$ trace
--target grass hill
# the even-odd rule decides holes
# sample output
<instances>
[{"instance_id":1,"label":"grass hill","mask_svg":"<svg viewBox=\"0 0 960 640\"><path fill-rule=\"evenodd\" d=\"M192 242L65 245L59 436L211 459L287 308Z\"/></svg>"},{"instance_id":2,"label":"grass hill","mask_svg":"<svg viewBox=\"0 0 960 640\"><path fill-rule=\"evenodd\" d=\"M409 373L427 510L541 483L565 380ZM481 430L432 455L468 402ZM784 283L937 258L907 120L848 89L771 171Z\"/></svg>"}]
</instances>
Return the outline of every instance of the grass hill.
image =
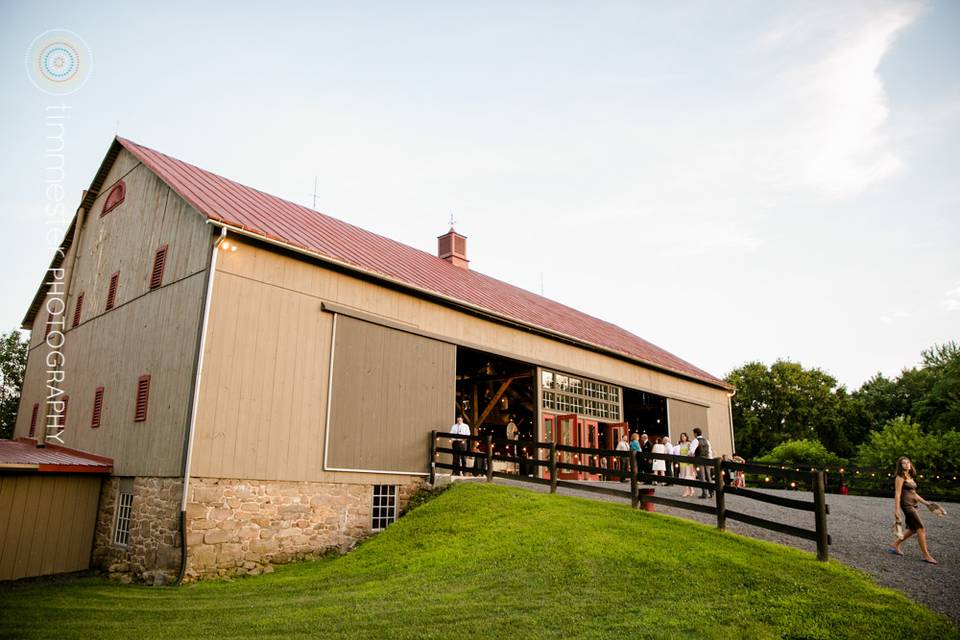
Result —
<instances>
[{"instance_id":1,"label":"grass hill","mask_svg":"<svg viewBox=\"0 0 960 640\"><path fill-rule=\"evenodd\" d=\"M721 532L687 521L633 510L625 506L481 484L459 484L415 510L346 556L282 567L275 574L226 582L207 582L179 588L153 588L115 585L99 578L16 586L0 594L0 638L180 638L519 638L858 638L958 638L960 634L951 622L895 592L875 586L865 575L835 563L819 563L810 554Z\"/></svg>"}]
</instances>

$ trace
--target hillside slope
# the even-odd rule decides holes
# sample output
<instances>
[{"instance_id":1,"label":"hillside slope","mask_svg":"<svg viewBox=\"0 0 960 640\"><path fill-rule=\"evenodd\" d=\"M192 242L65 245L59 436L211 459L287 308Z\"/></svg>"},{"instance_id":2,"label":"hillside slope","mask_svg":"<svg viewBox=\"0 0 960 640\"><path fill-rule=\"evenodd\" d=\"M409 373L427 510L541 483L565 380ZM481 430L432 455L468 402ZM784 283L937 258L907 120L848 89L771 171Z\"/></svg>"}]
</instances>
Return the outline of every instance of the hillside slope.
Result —
<instances>
[{"instance_id":1,"label":"hillside slope","mask_svg":"<svg viewBox=\"0 0 960 640\"><path fill-rule=\"evenodd\" d=\"M268 637L405 638L595 638L654 637L835 638L960 637L952 623L894 592L877 587L861 574L840 565L819 563L809 554L720 532L702 525L601 502L546 495L501 486L462 483L420 507L346 556L281 568L272 575L221 583L202 583L177 589L119 586L94 578L54 585L25 585L4 591L0 611L0 638L264 638Z\"/></svg>"}]
</instances>

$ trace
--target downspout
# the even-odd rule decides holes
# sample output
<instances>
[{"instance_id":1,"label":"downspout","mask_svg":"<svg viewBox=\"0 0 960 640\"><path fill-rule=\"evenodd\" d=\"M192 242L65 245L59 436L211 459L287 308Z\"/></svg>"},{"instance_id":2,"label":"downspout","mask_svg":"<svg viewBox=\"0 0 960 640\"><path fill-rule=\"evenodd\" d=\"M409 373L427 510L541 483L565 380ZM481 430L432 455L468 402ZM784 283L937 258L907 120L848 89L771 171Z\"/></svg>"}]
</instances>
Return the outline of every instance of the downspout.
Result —
<instances>
[{"instance_id":1,"label":"downspout","mask_svg":"<svg viewBox=\"0 0 960 640\"><path fill-rule=\"evenodd\" d=\"M736 454L736 450L734 436L734 429L732 411L732 398L737 394L737 389L734 387L732 392L727 394L728 400L728 408L729 424L731 443L731 456Z\"/></svg>"},{"instance_id":2,"label":"downspout","mask_svg":"<svg viewBox=\"0 0 960 640\"><path fill-rule=\"evenodd\" d=\"M180 585L184 577L187 564L186 512L189 490L190 468L199 399L201 377L207 330L219 247L225 239L227 234L227 227L221 227L219 236L213 244L208 268L201 323L198 339L190 405L190 416L184 444L183 484L179 518L179 524L181 540L181 559L177 577L173 585Z\"/></svg>"}]
</instances>

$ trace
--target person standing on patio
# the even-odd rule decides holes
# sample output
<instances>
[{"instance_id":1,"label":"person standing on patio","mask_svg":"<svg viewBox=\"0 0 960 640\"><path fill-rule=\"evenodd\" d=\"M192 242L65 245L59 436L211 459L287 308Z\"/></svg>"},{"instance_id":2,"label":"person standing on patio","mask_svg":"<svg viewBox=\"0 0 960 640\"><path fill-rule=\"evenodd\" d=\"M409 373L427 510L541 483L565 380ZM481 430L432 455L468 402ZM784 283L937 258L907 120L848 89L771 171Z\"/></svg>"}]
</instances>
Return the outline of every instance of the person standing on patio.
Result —
<instances>
[{"instance_id":1,"label":"person standing on patio","mask_svg":"<svg viewBox=\"0 0 960 640\"><path fill-rule=\"evenodd\" d=\"M693 431L695 437L691 445L691 455L695 457L707 458L711 458L711 446L709 440L703 436L701 428L695 427ZM697 479L702 482L713 483L712 470L703 465L697 465ZM711 499L714 495L712 487L709 491L705 488L701 488L700 500L708 498L708 492Z\"/></svg>"},{"instance_id":2,"label":"person standing on patio","mask_svg":"<svg viewBox=\"0 0 960 640\"><path fill-rule=\"evenodd\" d=\"M467 449L465 440L459 439L452 439L452 447L455 451L453 455L453 468L452 475L465 476L467 471L465 456ZM455 424L450 427L450 433L459 435L470 436L471 432L469 426L465 424L462 417L457 417Z\"/></svg>"},{"instance_id":3,"label":"person standing on patio","mask_svg":"<svg viewBox=\"0 0 960 640\"><path fill-rule=\"evenodd\" d=\"M690 456L692 444L686 432L682 432L679 437L679 442L676 448L676 455L685 456ZM679 468L679 477L685 479L691 480L695 479L695 474L693 465L689 463L680 463ZM694 494L694 488L689 486L684 486L682 497L692 497Z\"/></svg>"},{"instance_id":4,"label":"person standing on patio","mask_svg":"<svg viewBox=\"0 0 960 640\"><path fill-rule=\"evenodd\" d=\"M629 467L629 463L626 457L620 456L615 459L615 463L621 471L621 482L627 482L627 470ZM628 437L625 433L620 439L616 446L616 451L623 452L629 452L631 448Z\"/></svg>"}]
</instances>

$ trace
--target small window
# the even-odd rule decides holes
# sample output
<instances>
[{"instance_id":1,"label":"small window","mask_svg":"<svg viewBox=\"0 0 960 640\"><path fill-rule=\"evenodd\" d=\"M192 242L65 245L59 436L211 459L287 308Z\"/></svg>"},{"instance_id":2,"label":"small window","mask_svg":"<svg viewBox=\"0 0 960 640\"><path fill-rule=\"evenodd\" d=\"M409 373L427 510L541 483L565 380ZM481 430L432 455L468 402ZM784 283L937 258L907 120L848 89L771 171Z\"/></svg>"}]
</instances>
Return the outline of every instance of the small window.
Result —
<instances>
[{"instance_id":1,"label":"small window","mask_svg":"<svg viewBox=\"0 0 960 640\"><path fill-rule=\"evenodd\" d=\"M372 527L373 531L379 531L385 529L388 525L396 520L396 485L374 485L373 491Z\"/></svg>"},{"instance_id":2,"label":"small window","mask_svg":"<svg viewBox=\"0 0 960 640\"><path fill-rule=\"evenodd\" d=\"M149 395L150 383L151 375L141 375L138 380L136 399L135 422L141 422L146 421Z\"/></svg>"},{"instance_id":3,"label":"small window","mask_svg":"<svg viewBox=\"0 0 960 640\"><path fill-rule=\"evenodd\" d=\"M33 406L30 424L29 433L29 437L34 438L36 431L36 424L38 416L39 408L39 404L35 403Z\"/></svg>"},{"instance_id":4,"label":"small window","mask_svg":"<svg viewBox=\"0 0 960 640\"><path fill-rule=\"evenodd\" d=\"M118 491L117 508L115 526L113 541L115 545L126 547L129 543L130 526L132 518L133 490L133 485L132 480L121 480Z\"/></svg>"},{"instance_id":5,"label":"small window","mask_svg":"<svg viewBox=\"0 0 960 640\"><path fill-rule=\"evenodd\" d=\"M110 310L114 308L115 304L119 281L119 270L111 276L108 293L106 306L106 310Z\"/></svg>"},{"instance_id":6,"label":"small window","mask_svg":"<svg viewBox=\"0 0 960 640\"><path fill-rule=\"evenodd\" d=\"M151 289L159 288L162 284L163 275L168 247L168 245L162 245L156 252L149 287Z\"/></svg>"},{"instance_id":7,"label":"small window","mask_svg":"<svg viewBox=\"0 0 960 640\"><path fill-rule=\"evenodd\" d=\"M73 321L72 326L75 327L80 324L83 302L84 298L84 294L82 291L78 296L76 302L75 308L73 316Z\"/></svg>"},{"instance_id":8,"label":"small window","mask_svg":"<svg viewBox=\"0 0 960 640\"><path fill-rule=\"evenodd\" d=\"M125 185L123 181L120 181L111 189L106 198L100 217L104 216L121 204L125 198Z\"/></svg>"},{"instance_id":9,"label":"small window","mask_svg":"<svg viewBox=\"0 0 960 640\"><path fill-rule=\"evenodd\" d=\"M101 420L104 391L104 387L100 387L96 388L93 406L93 410L91 424L91 428L98 428L101 424Z\"/></svg>"}]
</instances>

